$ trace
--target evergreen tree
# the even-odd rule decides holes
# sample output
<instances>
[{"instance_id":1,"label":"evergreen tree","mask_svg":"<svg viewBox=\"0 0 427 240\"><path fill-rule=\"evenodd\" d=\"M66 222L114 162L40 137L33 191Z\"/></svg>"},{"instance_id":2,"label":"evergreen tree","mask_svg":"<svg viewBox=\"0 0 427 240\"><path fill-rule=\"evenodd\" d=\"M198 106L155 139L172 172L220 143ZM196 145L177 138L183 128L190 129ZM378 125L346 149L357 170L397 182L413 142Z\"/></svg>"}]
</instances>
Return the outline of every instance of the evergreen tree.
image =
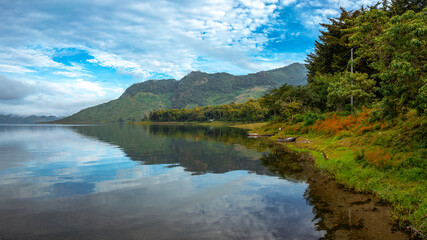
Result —
<instances>
[{"instance_id":1,"label":"evergreen tree","mask_svg":"<svg viewBox=\"0 0 427 240\"><path fill-rule=\"evenodd\" d=\"M360 10L354 11L347 11L343 8L341 8L341 12L339 18L330 18L330 24L321 23L320 25L326 29L319 32L321 33L318 40L315 41L315 49L313 53L309 54L306 60L308 72L308 83L312 82L317 73L325 74L344 71L347 69L350 50L348 46L348 33L344 32L343 29L347 29L352 25L350 20L356 17L360 14Z\"/></svg>"}]
</instances>

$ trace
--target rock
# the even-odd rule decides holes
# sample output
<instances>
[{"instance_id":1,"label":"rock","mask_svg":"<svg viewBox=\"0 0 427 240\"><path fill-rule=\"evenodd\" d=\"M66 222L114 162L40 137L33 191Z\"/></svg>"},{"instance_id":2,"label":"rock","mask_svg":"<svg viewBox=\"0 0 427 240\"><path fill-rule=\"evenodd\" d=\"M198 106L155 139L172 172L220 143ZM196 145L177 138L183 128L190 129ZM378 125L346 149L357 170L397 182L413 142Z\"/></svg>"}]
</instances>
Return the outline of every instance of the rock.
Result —
<instances>
[{"instance_id":1,"label":"rock","mask_svg":"<svg viewBox=\"0 0 427 240\"><path fill-rule=\"evenodd\" d=\"M273 136L275 134L262 134L252 133L248 133L248 137L251 138L267 137Z\"/></svg>"},{"instance_id":2,"label":"rock","mask_svg":"<svg viewBox=\"0 0 427 240\"><path fill-rule=\"evenodd\" d=\"M289 138L282 139L278 139L278 142L295 142L296 140L296 138L294 137L287 137Z\"/></svg>"}]
</instances>

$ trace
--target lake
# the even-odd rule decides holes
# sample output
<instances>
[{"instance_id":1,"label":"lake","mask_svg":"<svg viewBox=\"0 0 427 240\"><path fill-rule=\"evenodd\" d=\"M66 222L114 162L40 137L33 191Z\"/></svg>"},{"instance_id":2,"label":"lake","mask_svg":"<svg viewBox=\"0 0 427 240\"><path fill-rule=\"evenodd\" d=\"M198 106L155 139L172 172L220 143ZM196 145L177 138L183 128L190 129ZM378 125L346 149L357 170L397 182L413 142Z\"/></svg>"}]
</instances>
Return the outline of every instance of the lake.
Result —
<instances>
[{"instance_id":1,"label":"lake","mask_svg":"<svg viewBox=\"0 0 427 240\"><path fill-rule=\"evenodd\" d=\"M355 193L346 189L312 167L308 156L295 153L281 145L277 145L265 139L251 139L246 137L246 131L234 128L220 128L196 126L144 125L114 125L110 126L84 125L0 125L0 239L334 239L408 239L407 235L394 229L388 220L389 210L383 203L372 196Z\"/></svg>"}]
</instances>

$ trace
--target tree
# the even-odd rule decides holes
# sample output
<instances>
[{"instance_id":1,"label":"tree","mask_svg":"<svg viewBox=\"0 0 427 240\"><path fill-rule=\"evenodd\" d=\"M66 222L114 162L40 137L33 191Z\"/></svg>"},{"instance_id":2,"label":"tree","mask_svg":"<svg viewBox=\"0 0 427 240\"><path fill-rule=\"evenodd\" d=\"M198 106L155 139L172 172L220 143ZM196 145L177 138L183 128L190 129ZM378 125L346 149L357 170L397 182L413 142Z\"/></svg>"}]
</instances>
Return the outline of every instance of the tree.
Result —
<instances>
[{"instance_id":1,"label":"tree","mask_svg":"<svg viewBox=\"0 0 427 240\"><path fill-rule=\"evenodd\" d=\"M378 81L379 91L383 97L381 103L381 112L383 117L392 117L396 116L407 108L416 108L421 114L425 113L426 97L422 90L425 83L427 67L427 38L427 7L423 11L416 13L410 10L401 15L395 16L390 19L384 11L376 10L365 12L354 21L354 26L351 30L352 34L350 38L352 45L360 46L356 52L357 59L367 59L371 67L378 72L371 76Z\"/></svg>"},{"instance_id":2,"label":"tree","mask_svg":"<svg viewBox=\"0 0 427 240\"><path fill-rule=\"evenodd\" d=\"M332 107L335 106L338 113L342 106L349 102L351 94L353 95L356 103L355 105L364 105L375 97L374 93L376 89L374 80L368 78L368 74L355 72L357 73L352 74L348 72L343 73L337 73L333 76L328 88L328 93L327 100L328 106Z\"/></svg>"},{"instance_id":3,"label":"tree","mask_svg":"<svg viewBox=\"0 0 427 240\"><path fill-rule=\"evenodd\" d=\"M391 0L391 5L386 9L391 13L396 15L400 15L404 13L409 10L411 10L417 13L423 11L423 9L427 6L425 0Z\"/></svg>"},{"instance_id":4,"label":"tree","mask_svg":"<svg viewBox=\"0 0 427 240\"><path fill-rule=\"evenodd\" d=\"M302 111L302 103L298 101L291 101L293 102L288 102L282 103L283 113L285 114L286 118L288 118L290 117L289 121L292 122L293 120L293 115Z\"/></svg>"},{"instance_id":5,"label":"tree","mask_svg":"<svg viewBox=\"0 0 427 240\"><path fill-rule=\"evenodd\" d=\"M328 93L328 89L330 84L334 79L332 74L323 74L317 73L313 80L310 84L309 86L311 90L312 91L317 104L315 106L322 110L323 111L327 109Z\"/></svg>"},{"instance_id":6,"label":"tree","mask_svg":"<svg viewBox=\"0 0 427 240\"><path fill-rule=\"evenodd\" d=\"M319 40L315 40L315 48L314 52L309 54L306 60L308 72L308 82L311 83L314 79L317 73L324 74L346 71L348 64L348 57L349 52L348 41L348 33L342 30L350 28L352 24L350 20L355 18L360 14L361 10L351 11L347 11L343 8L341 8L341 12L339 18L329 18L330 24L325 24L321 23L320 25L326 29L320 32Z\"/></svg>"}]
</instances>

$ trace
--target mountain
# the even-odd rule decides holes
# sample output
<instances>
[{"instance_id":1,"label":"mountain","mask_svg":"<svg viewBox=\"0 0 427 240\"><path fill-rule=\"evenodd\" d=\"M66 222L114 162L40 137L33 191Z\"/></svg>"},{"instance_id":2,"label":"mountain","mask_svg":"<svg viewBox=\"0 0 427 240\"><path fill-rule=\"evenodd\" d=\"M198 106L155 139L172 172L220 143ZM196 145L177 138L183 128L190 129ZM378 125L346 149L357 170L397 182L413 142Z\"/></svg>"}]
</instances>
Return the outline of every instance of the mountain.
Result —
<instances>
[{"instance_id":1,"label":"mountain","mask_svg":"<svg viewBox=\"0 0 427 240\"><path fill-rule=\"evenodd\" d=\"M226 73L217 73L211 74L198 71L194 71L185 76L179 81L174 79L156 80L150 80L132 85L117 99L92 107L84 109L75 114L55 122L62 123L79 123L102 122L128 121L133 119L138 121L147 116L150 111L154 110L172 108L192 108L198 106L219 105L233 102L240 103L244 102L252 98L256 99L265 94L268 90L279 87L286 83L290 85L305 85L307 82L307 70L303 64L295 63L288 66L268 71L262 71L257 73L237 76Z\"/></svg>"},{"instance_id":2,"label":"mountain","mask_svg":"<svg viewBox=\"0 0 427 240\"><path fill-rule=\"evenodd\" d=\"M63 117L51 116L38 116L34 115L28 116L8 115L4 115L0 114L0 123L3 124L29 124L41 122L48 122L58 120L62 118Z\"/></svg>"}]
</instances>

